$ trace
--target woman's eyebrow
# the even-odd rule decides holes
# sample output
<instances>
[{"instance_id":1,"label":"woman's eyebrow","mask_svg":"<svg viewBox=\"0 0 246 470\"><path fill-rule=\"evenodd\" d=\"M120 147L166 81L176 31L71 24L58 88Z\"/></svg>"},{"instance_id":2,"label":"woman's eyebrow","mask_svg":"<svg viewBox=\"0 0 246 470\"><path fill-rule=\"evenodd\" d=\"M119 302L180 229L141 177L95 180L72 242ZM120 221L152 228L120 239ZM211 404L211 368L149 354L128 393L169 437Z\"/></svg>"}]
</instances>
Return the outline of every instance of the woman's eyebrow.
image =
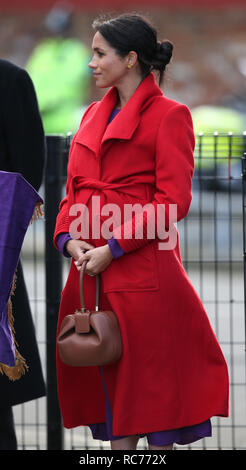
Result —
<instances>
[{"instance_id":1,"label":"woman's eyebrow","mask_svg":"<svg viewBox=\"0 0 246 470\"><path fill-rule=\"evenodd\" d=\"M96 47L91 49L94 51L100 51L104 52L104 50L102 48Z\"/></svg>"}]
</instances>

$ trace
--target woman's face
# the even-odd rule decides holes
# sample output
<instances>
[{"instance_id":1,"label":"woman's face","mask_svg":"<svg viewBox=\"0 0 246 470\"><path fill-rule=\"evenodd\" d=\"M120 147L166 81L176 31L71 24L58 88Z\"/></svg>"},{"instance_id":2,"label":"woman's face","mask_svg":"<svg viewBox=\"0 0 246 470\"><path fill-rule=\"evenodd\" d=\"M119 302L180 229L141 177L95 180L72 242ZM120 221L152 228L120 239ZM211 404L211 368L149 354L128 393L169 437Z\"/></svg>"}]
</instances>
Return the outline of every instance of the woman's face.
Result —
<instances>
[{"instance_id":1,"label":"woman's face","mask_svg":"<svg viewBox=\"0 0 246 470\"><path fill-rule=\"evenodd\" d=\"M114 49L110 45L103 37L98 31L93 38L92 47L93 55L91 60L89 66L93 71L93 75L96 80L96 85L100 88L105 88L120 85L122 81L129 71L127 68L127 64L129 63L129 55L123 58L118 55Z\"/></svg>"}]
</instances>

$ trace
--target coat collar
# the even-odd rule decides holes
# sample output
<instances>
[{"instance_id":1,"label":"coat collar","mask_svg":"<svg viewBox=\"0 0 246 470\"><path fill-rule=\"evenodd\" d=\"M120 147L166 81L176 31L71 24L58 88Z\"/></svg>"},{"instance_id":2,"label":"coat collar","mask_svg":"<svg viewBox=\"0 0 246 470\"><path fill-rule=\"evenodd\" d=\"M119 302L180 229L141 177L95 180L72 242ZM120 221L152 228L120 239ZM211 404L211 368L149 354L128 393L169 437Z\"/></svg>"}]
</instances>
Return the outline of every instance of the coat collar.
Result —
<instances>
[{"instance_id":1,"label":"coat collar","mask_svg":"<svg viewBox=\"0 0 246 470\"><path fill-rule=\"evenodd\" d=\"M162 92L156 83L154 75L152 71L140 84L126 104L108 126L108 121L111 114L116 105L117 99L117 90L114 86L106 93L101 101L96 104L94 114L92 109L91 116L83 122L76 136L75 141L85 145L98 155L108 141L112 139L130 140L139 123L141 114L144 108L148 105L150 100L155 96L162 95Z\"/></svg>"}]
</instances>

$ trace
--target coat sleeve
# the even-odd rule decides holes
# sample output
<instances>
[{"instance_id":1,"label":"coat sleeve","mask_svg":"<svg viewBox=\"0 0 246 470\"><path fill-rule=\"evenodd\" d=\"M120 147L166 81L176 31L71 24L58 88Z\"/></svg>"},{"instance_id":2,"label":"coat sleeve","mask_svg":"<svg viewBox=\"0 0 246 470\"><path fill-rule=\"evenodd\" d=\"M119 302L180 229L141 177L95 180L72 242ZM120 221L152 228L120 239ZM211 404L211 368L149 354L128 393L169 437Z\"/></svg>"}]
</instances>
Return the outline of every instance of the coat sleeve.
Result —
<instances>
[{"instance_id":1,"label":"coat sleeve","mask_svg":"<svg viewBox=\"0 0 246 470\"><path fill-rule=\"evenodd\" d=\"M173 223L179 221L187 215L190 205L192 197L192 179L194 171L194 159L193 154L195 145L195 141L191 114L187 106L180 104L176 104L167 112L161 121L156 140L155 165L155 191L153 199L148 205L150 210L144 210L139 213L133 213L133 217L126 221L114 231L114 236L125 253L133 251L144 246L158 237L160 229L168 231L169 227L169 221ZM175 205L177 213L176 220L169 218L171 208L170 205ZM148 236L151 232L151 238Z\"/></svg>"},{"instance_id":2,"label":"coat sleeve","mask_svg":"<svg viewBox=\"0 0 246 470\"><path fill-rule=\"evenodd\" d=\"M26 180L37 190L41 187L45 162L45 139L43 127L35 91L32 81L28 74L25 70L20 68L16 74L15 78L9 90L10 95L9 100L10 105L7 110L7 114L5 118L5 133L8 157L11 167L11 171L21 173Z\"/></svg>"},{"instance_id":3,"label":"coat sleeve","mask_svg":"<svg viewBox=\"0 0 246 470\"><path fill-rule=\"evenodd\" d=\"M58 246L57 241L59 234L64 233L69 233L70 224L69 211L68 203L69 199L69 193L70 183L73 175L70 169L70 165L68 164L67 180L66 185L66 194L60 203L59 207L59 211L57 216L56 223L53 240L55 247L59 250ZM70 162L73 151L75 143L76 133L73 138L70 148L68 162ZM81 122L80 126L87 115L92 107L96 104L96 102L92 102L84 113Z\"/></svg>"}]
</instances>

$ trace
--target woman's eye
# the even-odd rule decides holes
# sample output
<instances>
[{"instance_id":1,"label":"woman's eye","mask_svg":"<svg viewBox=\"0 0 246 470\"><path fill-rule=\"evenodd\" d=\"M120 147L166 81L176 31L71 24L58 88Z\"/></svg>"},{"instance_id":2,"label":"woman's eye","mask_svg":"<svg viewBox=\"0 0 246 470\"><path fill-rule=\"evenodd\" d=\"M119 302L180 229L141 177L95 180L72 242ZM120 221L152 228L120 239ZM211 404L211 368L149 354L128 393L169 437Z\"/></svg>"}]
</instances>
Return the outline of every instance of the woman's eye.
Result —
<instances>
[{"instance_id":1,"label":"woman's eye","mask_svg":"<svg viewBox=\"0 0 246 470\"><path fill-rule=\"evenodd\" d=\"M98 56L101 57L104 55L103 53L98 51Z\"/></svg>"}]
</instances>

